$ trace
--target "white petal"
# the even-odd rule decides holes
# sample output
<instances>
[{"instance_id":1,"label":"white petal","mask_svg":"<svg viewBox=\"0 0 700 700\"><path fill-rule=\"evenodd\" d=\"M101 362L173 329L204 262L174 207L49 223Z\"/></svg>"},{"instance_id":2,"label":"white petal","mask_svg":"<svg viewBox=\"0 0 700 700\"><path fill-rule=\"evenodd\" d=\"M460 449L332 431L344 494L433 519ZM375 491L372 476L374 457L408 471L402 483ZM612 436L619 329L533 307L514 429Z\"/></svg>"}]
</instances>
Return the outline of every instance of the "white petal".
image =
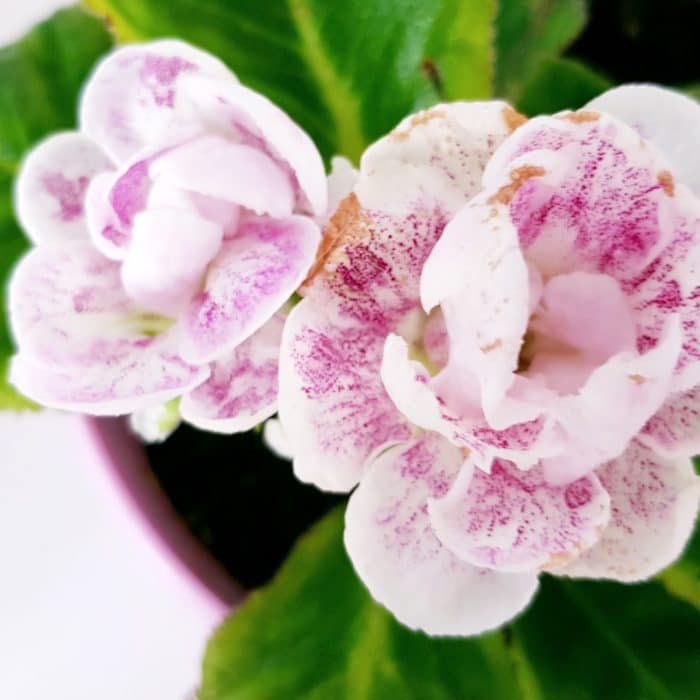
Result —
<instances>
[{"instance_id":1,"label":"white petal","mask_svg":"<svg viewBox=\"0 0 700 700\"><path fill-rule=\"evenodd\" d=\"M684 456L692 456L700 453L700 387L696 387L686 392L682 392L671 395L657 413L653 414L637 438L643 443L665 457Z\"/></svg>"},{"instance_id":2,"label":"white petal","mask_svg":"<svg viewBox=\"0 0 700 700\"><path fill-rule=\"evenodd\" d=\"M680 181L689 186L696 194L700 194L700 105L693 99L676 91L650 84L630 84L613 88L591 101L586 107L611 114L639 131L641 135L662 151L672 164L674 172Z\"/></svg>"},{"instance_id":3,"label":"white petal","mask_svg":"<svg viewBox=\"0 0 700 700\"><path fill-rule=\"evenodd\" d=\"M163 179L173 186L244 206L260 214L268 214L274 217L284 217L292 214L294 195L289 177L272 159L263 152L248 145L235 143L213 135L198 138L171 150L153 161L148 171L153 179Z\"/></svg>"},{"instance_id":4,"label":"white petal","mask_svg":"<svg viewBox=\"0 0 700 700\"><path fill-rule=\"evenodd\" d=\"M236 78L218 59L181 41L163 40L144 44L132 44L117 49L102 60L85 86L81 100L80 119L81 130L100 144L119 163L133 156L145 146L159 140L177 139L184 134L189 134L198 121L186 87L192 75L209 75L227 83L236 84Z\"/></svg>"},{"instance_id":5,"label":"white petal","mask_svg":"<svg viewBox=\"0 0 700 700\"><path fill-rule=\"evenodd\" d=\"M230 434L250 430L277 411L278 357L284 319L279 313L249 338L233 350L230 356L222 358L210 364L211 373L209 379L182 397L180 409L183 420L202 429L220 433Z\"/></svg>"},{"instance_id":6,"label":"white petal","mask_svg":"<svg viewBox=\"0 0 700 700\"><path fill-rule=\"evenodd\" d=\"M144 308L174 317L178 314L200 289L206 266L215 257L221 246L223 232L220 226L186 210L170 208L150 208L135 217L129 248L121 269L121 274L125 290L134 301Z\"/></svg>"},{"instance_id":7,"label":"white petal","mask_svg":"<svg viewBox=\"0 0 700 700\"><path fill-rule=\"evenodd\" d=\"M94 177L112 167L111 161L99 146L85 135L75 132L67 132L51 136L34 147L24 159L17 178L15 193L15 201L18 219L29 237L36 243L51 242L57 243L88 237L84 212L84 203L87 189Z\"/></svg>"},{"instance_id":8,"label":"white petal","mask_svg":"<svg viewBox=\"0 0 700 700\"><path fill-rule=\"evenodd\" d=\"M280 377L279 415L294 458L294 470L299 479L330 491L348 491L359 481L365 460L375 451L409 438L410 431L383 388L379 374L384 336L372 326L360 323L344 326L334 323L309 300L304 298L292 311L286 321L280 354Z\"/></svg>"},{"instance_id":9,"label":"white petal","mask_svg":"<svg viewBox=\"0 0 700 700\"><path fill-rule=\"evenodd\" d=\"M500 571L525 572L545 568L553 562L570 561L596 542L610 517L610 498L595 475L589 475L565 486L553 486L545 482L540 466L521 472L511 462L496 460L489 473L465 467L450 491L442 498L429 500L429 511L431 522L439 539L459 558L472 564Z\"/></svg>"},{"instance_id":10,"label":"white petal","mask_svg":"<svg viewBox=\"0 0 700 700\"><path fill-rule=\"evenodd\" d=\"M570 565L554 572L566 576L585 578L607 578L628 582L646 579L672 563L681 553L693 530L700 500L700 480L695 474L691 460L687 458L667 459L661 457L635 440L623 455L598 470L597 474L611 497L612 517L599 542Z\"/></svg>"},{"instance_id":11,"label":"white petal","mask_svg":"<svg viewBox=\"0 0 700 700\"><path fill-rule=\"evenodd\" d=\"M426 435L419 441L394 447L382 453L369 467L358 488L351 497L346 513L345 544L354 567L374 598L392 612L401 623L413 629L421 629L432 635L475 635L503 624L523 610L537 589L537 572L520 574L502 573L474 567L458 559L440 543L431 526L427 511L427 498L441 496L448 490L462 463L461 453L441 438Z\"/></svg>"}]
</instances>

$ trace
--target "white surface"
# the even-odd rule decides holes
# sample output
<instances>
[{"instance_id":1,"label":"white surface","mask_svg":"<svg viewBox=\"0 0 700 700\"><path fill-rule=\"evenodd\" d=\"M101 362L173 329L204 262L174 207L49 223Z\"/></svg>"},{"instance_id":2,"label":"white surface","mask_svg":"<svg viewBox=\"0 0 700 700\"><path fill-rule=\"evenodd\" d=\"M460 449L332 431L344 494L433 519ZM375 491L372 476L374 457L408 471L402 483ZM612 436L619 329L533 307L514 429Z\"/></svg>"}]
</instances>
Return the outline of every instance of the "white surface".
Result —
<instances>
[{"instance_id":1,"label":"white surface","mask_svg":"<svg viewBox=\"0 0 700 700\"><path fill-rule=\"evenodd\" d=\"M69 0L0 0L0 46L10 43L21 37L32 26L50 16L56 9L74 4Z\"/></svg>"},{"instance_id":2,"label":"white surface","mask_svg":"<svg viewBox=\"0 0 700 700\"><path fill-rule=\"evenodd\" d=\"M18 414L0 413L0 526L0 699L16 700L185 700L198 683L200 661L206 639L222 614L221 607L192 588L147 535L104 469L81 417L47 412Z\"/></svg>"}]
</instances>

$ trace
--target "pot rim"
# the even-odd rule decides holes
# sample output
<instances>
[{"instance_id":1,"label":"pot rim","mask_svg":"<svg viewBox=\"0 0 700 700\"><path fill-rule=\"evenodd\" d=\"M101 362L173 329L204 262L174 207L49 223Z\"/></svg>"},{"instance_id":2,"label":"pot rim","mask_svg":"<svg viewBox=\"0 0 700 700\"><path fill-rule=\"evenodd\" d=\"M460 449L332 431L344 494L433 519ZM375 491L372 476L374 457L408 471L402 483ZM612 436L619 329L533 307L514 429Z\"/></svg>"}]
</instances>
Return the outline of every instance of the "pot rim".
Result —
<instances>
[{"instance_id":1,"label":"pot rim","mask_svg":"<svg viewBox=\"0 0 700 700\"><path fill-rule=\"evenodd\" d=\"M222 566L190 532L167 498L150 468L145 451L131 431L124 418L103 418L87 417L82 420L88 436L95 444L108 470L108 476L121 498L134 515L145 534L155 545L159 553L204 600L223 615L236 608L246 596L245 590L226 572Z\"/></svg>"}]
</instances>

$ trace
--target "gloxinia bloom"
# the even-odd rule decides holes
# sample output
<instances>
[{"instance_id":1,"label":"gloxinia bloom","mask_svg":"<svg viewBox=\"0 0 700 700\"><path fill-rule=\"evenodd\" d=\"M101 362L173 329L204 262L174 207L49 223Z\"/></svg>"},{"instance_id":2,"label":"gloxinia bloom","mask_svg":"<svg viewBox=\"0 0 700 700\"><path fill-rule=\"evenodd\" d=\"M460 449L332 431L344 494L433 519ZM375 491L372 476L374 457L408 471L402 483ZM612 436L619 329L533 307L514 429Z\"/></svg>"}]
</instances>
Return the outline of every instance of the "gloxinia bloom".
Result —
<instances>
[{"instance_id":1,"label":"gloxinia bloom","mask_svg":"<svg viewBox=\"0 0 700 700\"><path fill-rule=\"evenodd\" d=\"M690 457L700 450L700 330L700 180L699 161L700 107L686 97L650 86L628 86L606 93L585 110L527 120L499 102L441 105L406 120L365 153L354 193L343 201L328 226L322 252L306 286L306 297L290 314L284 331L280 361L280 416L298 477L328 490L353 491L347 510L345 540L352 563L374 597L407 625L433 634L470 635L498 626L520 612L532 598L542 571L564 576L637 581L653 575L679 556L693 528L700 491Z\"/></svg>"},{"instance_id":2,"label":"gloxinia bloom","mask_svg":"<svg viewBox=\"0 0 700 700\"><path fill-rule=\"evenodd\" d=\"M314 217L325 213L326 183L322 160L311 140L288 116L262 96L241 85L219 60L186 44L169 40L121 48L102 61L85 87L80 108L80 131L52 136L29 153L20 172L16 190L17 215L35 246L19 264L10 283L11 323L19 350L11 365L11 380L25 395L47 406L104 415L148 411L179 396L183 419L209 430L231 432L248 429L276 410L278 348L283 324L280 310L308 272L321 237Z\"/></svg>"}]
</instances>

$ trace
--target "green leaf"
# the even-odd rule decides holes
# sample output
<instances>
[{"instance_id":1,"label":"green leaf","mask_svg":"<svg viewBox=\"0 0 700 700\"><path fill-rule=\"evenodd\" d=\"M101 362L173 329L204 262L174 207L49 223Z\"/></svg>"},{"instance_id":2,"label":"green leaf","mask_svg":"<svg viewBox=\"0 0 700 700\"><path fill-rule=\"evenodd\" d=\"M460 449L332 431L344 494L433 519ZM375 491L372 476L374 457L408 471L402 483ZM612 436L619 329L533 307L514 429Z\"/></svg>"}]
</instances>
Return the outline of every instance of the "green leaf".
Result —
<instances>
[{"instance_id":1,"label":"green leaf","mask_svg":"<svg viewBox=\"0 0 700 700\"><path fill-rule=\"evenodd\" d=\"M596 700L609 697L628 700L695 697L700 679L700 661L696 652L700 616L691 606L668 595L659 583L630 586L606 583L576 583L545 577L535 603L523 617L505 630L473 639L432 639L401 627L382 607L374 603L352 570L342 544L343 512L339 508L319 523L298 544L273 582L256 593L216 632L205 654L200 700L270 700L280 698L308 698L314 700L456 699L479 700Z\"/></svg>"},{"instance_id":2,"label":"green leaf","mask_svg":"<svg viewBox=\"0 0 700 700\"><path fill-rule=\"evenodd\" d=\"M12 182L25 151L38 140L54 131L69 128L75 124L78 92L96 59L111 47L111 40L103 25L96 19L79 9L66 9L39 25L18 42L0 50L0 285L2 308L6 309L5 292L9 272L21 254L29 245L15 220L12 208ZM7 360L13 348L4 313L0 317L0 408L18 409L31 405L4 382Z\"/></svg>"},{"instance_id":3,"label":"green leaf","mask_svg":"<svg viewBox=\"0 0 700 700\"><path fill-rule=\"evenodd\" d=\"M585 0L501 0L496 23L496 55L495 94L517 103L525 86L532 78L543 61L560 55L578 35L585 25L587 17Z\"/></svg>"},{"instance_id":4,"label":"green leaf","mask_svg":"<svg viewBox=\"0 0 700 700\"><path fill-rule=\"evenodd\" d=\"M540 693L531 697L551 699L592 700L611 698L618 700L683 700L697 697L700 686L700 655L696 652L700 632L700 614L689 605L667 594L659 583L628 585L606 582L579 582L543 577L541 589L533 606L515 625L516 634L521 640L524 658L536 676Z\"/></svg>"},{"instance_id":5,"label":"green leaf","mask_svg":"<svg viewBox=\"0 0 700 700\"><path fill-rule=\"evenodd\" d=\"M519 110L528 115L551 114L566 109L578 109L613 85L611 81L576 60L565 58L549 59L542 62L532 78L524 87L516 106Z\"/></svg>"},{"instance_id":6,"label":"green leaf","mask_svg":"<svg viewBox=\"0 0 700 700\"><path fill-rule=\"evenodd\" d=\"M89 7L106 18L121 40L128 41L173 35L191 42L222 58L246 84L274 100L309 132L326 159L338 152L356 161L366 145L391 129L404 116L418 107L445 98L482 98L490 96L492 56L492 23L495 12L495 0L346 0L341 3L324 0L280 0L272 3L255 0L171 0L84 0Z\"/></svg>"},{"instance_id":7,"label":"green leaf","mask_svg":"<svg viewBox=\"0 0 700 700\"><path fill-rule=\"evenodd\" d=\"M250 598L215 634L206 652L200 700L257 700L286 698L376 700L392 698L411 700L466 698L517 698L517 685L512 672L512 660L506 653L502 634L494 634L470 641L434 640L403 628L382 608L375 604L355 575L342 546L343 511L341 507L322 520L299 543L273 582Z\"/></svg>"},{"instance_id":8,"label":"green leaf","mask_svg":"<svg viewBox=\"0 0 700 700\"><path fill-rule=\"evenodd\" d=\"M673 566L660 574L657 578L664 585L668 592L690 603L700 610L700 527L696 527L696 530L681 560Z\"/></svg>"}]
</instances>

